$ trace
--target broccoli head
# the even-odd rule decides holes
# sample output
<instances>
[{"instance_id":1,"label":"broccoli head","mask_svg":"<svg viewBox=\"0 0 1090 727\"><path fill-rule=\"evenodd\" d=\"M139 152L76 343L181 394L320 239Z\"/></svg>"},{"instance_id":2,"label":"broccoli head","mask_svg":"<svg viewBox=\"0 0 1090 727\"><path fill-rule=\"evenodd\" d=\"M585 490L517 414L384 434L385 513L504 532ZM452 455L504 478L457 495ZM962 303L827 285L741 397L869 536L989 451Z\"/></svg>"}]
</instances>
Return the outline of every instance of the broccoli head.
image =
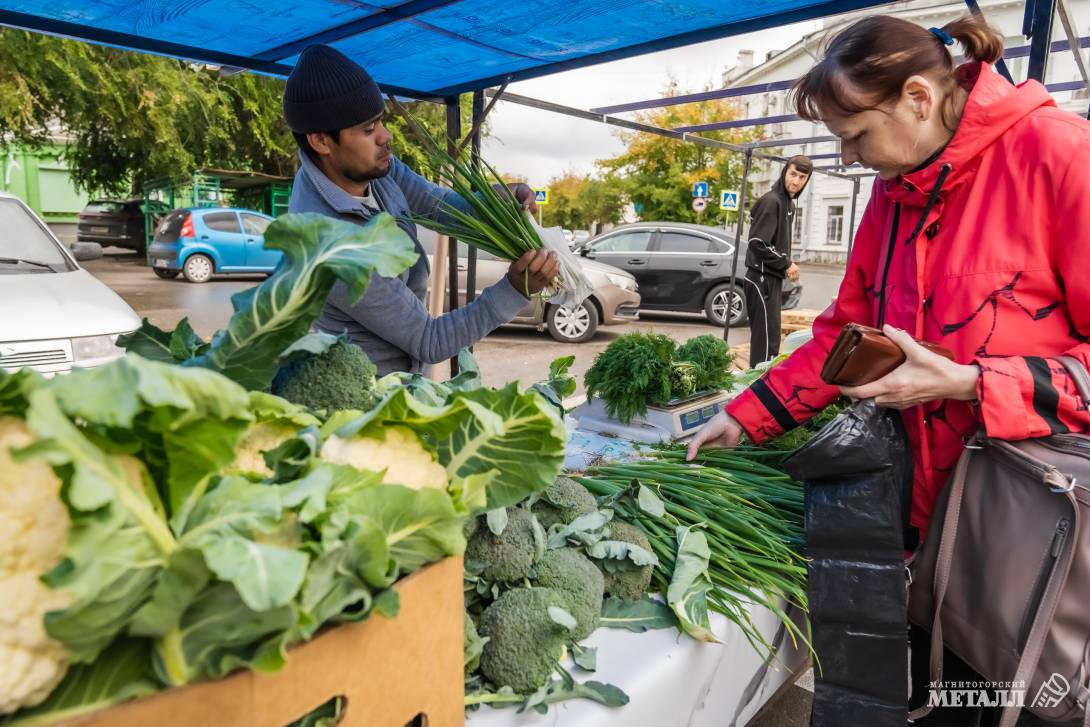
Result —
<instances>
[{"instance_id":1,"label":"broccoli head","mask_svg":"<svg viewBox=\"0 0 1090 727\"><path fill-rule=\"evenodd\" d=\"M480 671L496 687L508 686L518 693L532 693L548 681L564 654L566 644L570 637L568 629L554 622L547 611L551 607L567 609L567 599L560 593L551 589L534 587L513 589L504 594L490 605L481 615L478 628L480 636L487 637L480 659Z\"/></svg>"},{"instance_id":2,"label":"broccoli head","mask_svg":"<svg viewBox=\"0 0 1090 727\"><path fill-rule=\"evenodd\" d=\"M601 570L579 550L572 548L562 548L546 552L534 567L533 585L553 589L564 595L567 601L567 608L576 621L578 627L570 636L575 640L580 640L590 635L598 626L602 608L604 589L604 580Z\"/></svg>"},{"instance_id":3,"label":"broccoli head","mask_svg":"<svg viewBox=\"0 0 1090 727\"><path fill-rule=\"evenodd\" d=\"M466 559L480 561L486 565L480 576L490 581L515 582L527 578L535 561L544 548L545 537L541 526L529 511L518 507L507 507L508 522L501 534L496 536L485 523L480 523L468 542L465 553Z\"/></svg>"},{"instance_id":4,"label":"broccoli head","mask_svg":"<svg viewBox=\"0 0 1090 727\"><path fill-rule=\"evenodd\" d=\"M602 569L606 593L617 598L628 600L639 600L645 596L650 586L654 569L653 565L638 566L629 560L607 562ZM644 533L637 526L615 519L610 522L610 539L636 545L653 553L650 542Z\"/></svg>"},{"instance_id":5,"label":"broccoli head","mask_svg":"<svg viewBox=\"0 0 1090 727\"><path fill-rule=\"evenodd\" d=\"M532 507L532 511L536 514L541 525L547 530L554 524L567 525L579 516L597 510L597 504L593 495L584 487L574 480L566 477L559 477L540 494L540 498Z\"/></svg>"},{"instance_id":6,"label":"broccoli head","mask_svg":"<svg viewBox=\"0 0 1090 727\"><path fill-rule=\"evenodd\" d=\"M281 366L272 382L271 393L315 411L369 410L378 402L375 390L377 369L359 346L340 339L323 353L303 355L288 362Z\"/></svg>"}]
</instances>

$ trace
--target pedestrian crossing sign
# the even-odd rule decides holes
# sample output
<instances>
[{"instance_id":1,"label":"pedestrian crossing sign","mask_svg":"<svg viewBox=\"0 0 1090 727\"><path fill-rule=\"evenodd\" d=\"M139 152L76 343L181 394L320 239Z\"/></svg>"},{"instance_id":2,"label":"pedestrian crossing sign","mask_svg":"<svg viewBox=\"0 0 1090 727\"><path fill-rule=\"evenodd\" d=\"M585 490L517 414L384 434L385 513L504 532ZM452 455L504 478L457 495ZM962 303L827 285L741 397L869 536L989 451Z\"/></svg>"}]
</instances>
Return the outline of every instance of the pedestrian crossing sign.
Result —
<instances>
[{"instance_id":1,"label":"pedestrian crossing sign","mask_svg":"<svg viewBox=\"0 0 1090 727\"><path fill-rule=\"evenodd\" d=\"M737 211L739 207L738 200L740 194L736 191L723 191L721 194L721 201L720 205L721 209L729 211Z\"/></svg>"},{"instance_id":2,"label":"pedestrian crossing sign","mask_svg":"<svg viewBox=\"0 0 1090 727\"><path fill-rule=\"evenodd\" d=\"M549 202L549 189L534 189L535 197L535 203L538 205L547 205Z\"/></svg>"}]
</instances>

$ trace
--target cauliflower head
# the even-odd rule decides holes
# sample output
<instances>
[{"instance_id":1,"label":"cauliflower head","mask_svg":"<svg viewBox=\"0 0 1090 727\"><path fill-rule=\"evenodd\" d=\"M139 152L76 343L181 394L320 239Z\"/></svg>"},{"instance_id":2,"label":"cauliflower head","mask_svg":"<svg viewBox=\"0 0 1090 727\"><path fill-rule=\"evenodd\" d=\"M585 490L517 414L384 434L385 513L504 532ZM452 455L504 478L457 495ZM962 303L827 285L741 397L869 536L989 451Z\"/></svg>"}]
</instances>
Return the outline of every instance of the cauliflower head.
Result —
<instances>
[{"instance_id":1,"label":"cauliflower head","mask_svg":"<svg viewBox=\"0 0 1090 727\"><path fill-rule=\"evenodd\" d=\"M255 475L262 477L267 477L273 474L264 459L263 453L274 449L298 433L298 427L282 421L270 421L268 422L259 422L250 427L237 449L236 457L232 464L225 468L224 474Z\"/></svg>"},{"instance_id":2,"label":"cauliflower head","mask_svg":"<svg viewBox=\"0 0 1090 727\"><path fill-rule=\"evenodd\" d=\"M61 482L46 462L39 460L14 462L10 450L29 446L35 438L22 419L0 416L0 603L4 604L0 611L0 715L41 703L63 678L69 666L69 654L64 646L46 635L43 619L46 612L66 608L72 597L63 591L50 589L38 579L61 560L66 546L69 521L68 512L60 497Z\"/></svg>"},{"instance_id":3,"label":"cauliflower head","mask_svg":"<svg viewBox=\"0 0 1090 727\"><path fill-rule=\"evenodd\" d=\"M350 465L360 469L378 472L385 470L383 483L400 485L415 489L430 487L447 488L448 480L446 471L425 447L415 432L405 427L392 426L382 429L380 438L358 435L344 439L333 434L324 444L319 455L322 460L333 463Z\"/></svg>"}]
</instances>

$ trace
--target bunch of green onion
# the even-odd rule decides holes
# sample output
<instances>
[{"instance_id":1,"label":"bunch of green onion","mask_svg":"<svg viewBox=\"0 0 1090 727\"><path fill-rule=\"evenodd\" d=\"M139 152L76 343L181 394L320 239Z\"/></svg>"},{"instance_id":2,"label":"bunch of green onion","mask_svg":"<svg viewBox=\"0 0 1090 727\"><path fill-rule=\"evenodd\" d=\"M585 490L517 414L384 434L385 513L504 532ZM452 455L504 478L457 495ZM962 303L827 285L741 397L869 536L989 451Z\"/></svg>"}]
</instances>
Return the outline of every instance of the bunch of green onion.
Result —
<instances>
[{"instance_id":1,"label":"bunch of green onion","mask_svg":"<svg viewBox=\"0 0 1090 727\"><path fill-rule=\"evenodd\" d=\"M420 216L414 216L412 221L438 233L455 238L469 245L503 259L515 261L527 252L543 249L544 245L530 218L510 192L498 172L483 159L479 159L483 170L444 149L405 108L392 98L392 103L404 114L414 135L418 137L429 155L429 164L438 176L470 205L471 214L446 203L442 210L453 222L446 224ZM564 284L563 271L548 289L542 292L543 297L552 297Z\"/></svg>"},{"instance_id":2,"label":"bunch of green onion","mask_svg":"<svg viewBox=\"0 0 1090 727\"><path fill-rule=\"evenodd\" d=\"M654 452L649 458L627 463L612 463L590 469L579 481L613 508L616 517L639 526L648 537L661 565L655 572L655 589L666 593L676 561L675 534L677 526L701 526L712 554L707 574L714 588L708 594L708 607L736 623L754 648L771 656L774 649L751 620L748 604L763 605L784 623L793 640L809 641L790 617L782 602L806 610L806 563L804 556L803 488L785 474L764 463L765 453L757 449L703 451L695 464L684 463L685 450L667 449ZM641 509L630 494L634 482L650 488L665 504L666 517L657 517ZM770 453L773 458L783 453Z\"/></svg>"}]
</instances>

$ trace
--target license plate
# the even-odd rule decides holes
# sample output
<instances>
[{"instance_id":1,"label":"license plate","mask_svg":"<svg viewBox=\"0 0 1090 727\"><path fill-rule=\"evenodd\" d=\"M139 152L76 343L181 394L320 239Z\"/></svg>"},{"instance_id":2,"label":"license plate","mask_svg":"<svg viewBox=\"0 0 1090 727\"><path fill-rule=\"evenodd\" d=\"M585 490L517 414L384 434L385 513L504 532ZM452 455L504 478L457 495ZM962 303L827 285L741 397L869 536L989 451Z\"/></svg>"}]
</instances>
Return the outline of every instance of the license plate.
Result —
<instances>
[{"instance_id":1,"label":"license plate","mask_svg":"<svg viewBox=\"0 0 1090 727\"><path fill-rule=\"evenodd\" d=\"M168 261L164 259L153 259L153 267L157 267L164 268L168 266Z\"/></svg>"},{"instance_id":2,"label":"license plate","mask_svg":"<svg viewBox=\"0 0 1090 727\"><path fill-rule=\"evenodd\" d=\"M93 226L88 229L91 234L107 234L109 231L109 227L99 226Z\"/></svg>"}]
</instances>

